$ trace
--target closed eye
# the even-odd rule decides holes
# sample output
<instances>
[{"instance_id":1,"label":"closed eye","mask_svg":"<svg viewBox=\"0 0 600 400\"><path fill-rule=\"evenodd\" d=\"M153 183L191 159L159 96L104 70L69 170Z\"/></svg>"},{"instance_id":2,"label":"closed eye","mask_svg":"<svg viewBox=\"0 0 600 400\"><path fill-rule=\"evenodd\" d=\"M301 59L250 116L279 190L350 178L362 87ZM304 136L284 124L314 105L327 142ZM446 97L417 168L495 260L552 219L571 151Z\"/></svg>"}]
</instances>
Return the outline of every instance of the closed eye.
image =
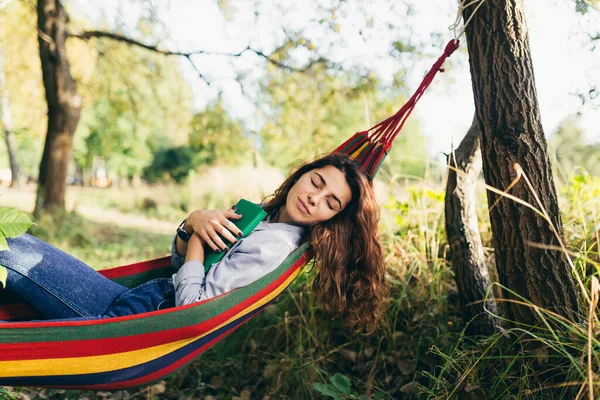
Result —
<instances>
[{"instance_id":1,"label":"closed eye","mask_svg":"<svg viewBox=\"0 0 600 400\"><path fill-rule=\"evenodd\" d=\"M315 181L311 179L311 182L315 188L318 188L318 185L314 182Z\"/></svg>"}]
</instances>

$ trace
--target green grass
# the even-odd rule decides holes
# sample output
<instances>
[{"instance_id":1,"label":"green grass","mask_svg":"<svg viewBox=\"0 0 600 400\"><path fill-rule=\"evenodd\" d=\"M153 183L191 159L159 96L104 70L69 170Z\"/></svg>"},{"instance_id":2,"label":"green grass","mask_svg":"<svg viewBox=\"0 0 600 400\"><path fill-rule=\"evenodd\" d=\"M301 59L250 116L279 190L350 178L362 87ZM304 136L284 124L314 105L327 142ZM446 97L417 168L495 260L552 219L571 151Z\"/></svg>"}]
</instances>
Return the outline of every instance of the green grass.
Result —
<instances>
[{"instance_id":1,"label":"green grass","mask_svg":"<svg viewBox=\"0 0 600 400\"><path fill-rule=\"evenodd\" d=\"M582 390L580 398L588 398L590 374L596 397L600 393L597 376L600 371L600 343L597 338L598 322L594 312L590 318L587 308L580 322L565 321L546 310L537 310L546 324L535 328L517 324L489 337L468 338L462 334L468 321L463 321L447 253L443 223L443 198L439 183L415 182L413 186L384 184L384 191L390 199L382 202L382 229L391 288L386 320L373 335L363 336L348 331L341 322L320 310L310 290L310 272L305 272L267 309L191 364L154 386L107 394L88 392L21 389L17 392L32 398L159 398L163 399L206 398L230 399L250 395L252 399L324 399L313 383L332 386L339 373L349 379L352 393L345 398L436 399L551 399L574 398ZM71 213L58 223L51 219L38 221L33 233L66 250L97 268L128 263L168 254L171 235L152 234L92 222ZM560 191L566 242L577 272L591 298L592 276L598 276L600 217L600 178L576 177ZM491 247L489 222L484 218L481 223L484 246ZM590 320L593 327L591 336L587 336ZM591 346L591 364L588 360L588 346ZM489 263L493 266L492 253L488 251ZM97 204L107 201L96 197Z\"/></svg>"},{"instance_id":2,"label":"green grass","mask_svg":"<svg viewBox=\"0 0 600 400\"><path fill-rule=\"evenodd\" d=\"M32 227L29 232L53 245L66 251L96 269L101 269L169 255L172 235L151 233L136 229L128 228L122 228L109 224L104 224L91 221L75 213L67 213L59 216L45 216L36 221L37 225Z\"/></svg>"}]
</instances>

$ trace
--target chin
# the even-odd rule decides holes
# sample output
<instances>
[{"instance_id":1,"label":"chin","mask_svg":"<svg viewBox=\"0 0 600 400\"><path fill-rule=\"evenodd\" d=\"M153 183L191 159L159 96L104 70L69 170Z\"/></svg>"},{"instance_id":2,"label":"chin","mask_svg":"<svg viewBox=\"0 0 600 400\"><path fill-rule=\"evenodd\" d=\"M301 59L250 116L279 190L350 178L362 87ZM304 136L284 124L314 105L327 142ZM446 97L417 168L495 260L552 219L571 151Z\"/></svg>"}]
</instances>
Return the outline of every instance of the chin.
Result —
<instances>
[{"instance_id":1,"label":"chin","mask_svg":"<svg viewBox=\"0 0 600 400\"><path fill-rule=\"evenodd\" d=\"M293 214L295 215L290 215L291 218L295 224L304 225L308 224L305 222L303 216L298 212L297 212Z\"/></svg>"}]
</instances>

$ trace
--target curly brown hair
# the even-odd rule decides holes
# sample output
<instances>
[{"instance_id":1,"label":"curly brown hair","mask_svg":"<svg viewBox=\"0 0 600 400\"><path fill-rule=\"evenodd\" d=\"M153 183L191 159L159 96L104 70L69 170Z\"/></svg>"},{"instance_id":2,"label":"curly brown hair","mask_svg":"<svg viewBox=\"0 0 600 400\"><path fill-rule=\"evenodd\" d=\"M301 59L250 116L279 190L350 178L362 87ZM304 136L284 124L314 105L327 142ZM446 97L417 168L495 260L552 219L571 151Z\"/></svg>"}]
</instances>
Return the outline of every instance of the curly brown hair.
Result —
<instances>
[{"instance_id":1,"label":"curly brown hair","mask_svg":"<svg viewBox=\"0 0 600 400\"><path fill-rule=\"evenodd\" d=\"M331 154L299 166L268 199L264 207L269 214L275 213L285 204L288 192L299 178L309 171L331 165L343 173L352 193L351 200L342 211L329 220L311 226L308 230L306 238L310 243L309 254L314 260L315 273L312 288L323 308L328 311L339 313L347 325L358 331L363 329L371 334L382 314L383 297L388 293L383 256L383 251L378 231L379 209L374 193L372 180L360 169L359 164L347 156L340 154Z\"/></svg>"}]
</instances>

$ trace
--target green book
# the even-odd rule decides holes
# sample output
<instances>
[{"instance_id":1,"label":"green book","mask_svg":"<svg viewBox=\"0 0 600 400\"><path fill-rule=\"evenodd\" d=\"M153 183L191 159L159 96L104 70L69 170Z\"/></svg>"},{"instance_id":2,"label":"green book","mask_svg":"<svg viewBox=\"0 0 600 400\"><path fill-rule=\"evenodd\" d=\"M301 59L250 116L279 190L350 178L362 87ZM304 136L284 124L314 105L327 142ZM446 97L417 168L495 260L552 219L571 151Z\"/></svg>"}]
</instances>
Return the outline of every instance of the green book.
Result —
<instances>
[{"instance_id":1,"label":"green book","mask_svg":"<svg viewBox=\"0 0 600 400\"><path fill-rule=\"evenodd\" d=\"M236 205L236 214L242 215L242 218L232 221L236 227L240 229L245 237L251 233L254 229L267 215L260 205L251 202L244 199L241 199ZM207 273L212 265L213 264L220 261L226 254L226 252L217 252L208 247L205 250L205 259L203 265L204 265L205 273ZM229 244L229 241L219 234L224 243Z\"/></svg>"}]
</instances>

